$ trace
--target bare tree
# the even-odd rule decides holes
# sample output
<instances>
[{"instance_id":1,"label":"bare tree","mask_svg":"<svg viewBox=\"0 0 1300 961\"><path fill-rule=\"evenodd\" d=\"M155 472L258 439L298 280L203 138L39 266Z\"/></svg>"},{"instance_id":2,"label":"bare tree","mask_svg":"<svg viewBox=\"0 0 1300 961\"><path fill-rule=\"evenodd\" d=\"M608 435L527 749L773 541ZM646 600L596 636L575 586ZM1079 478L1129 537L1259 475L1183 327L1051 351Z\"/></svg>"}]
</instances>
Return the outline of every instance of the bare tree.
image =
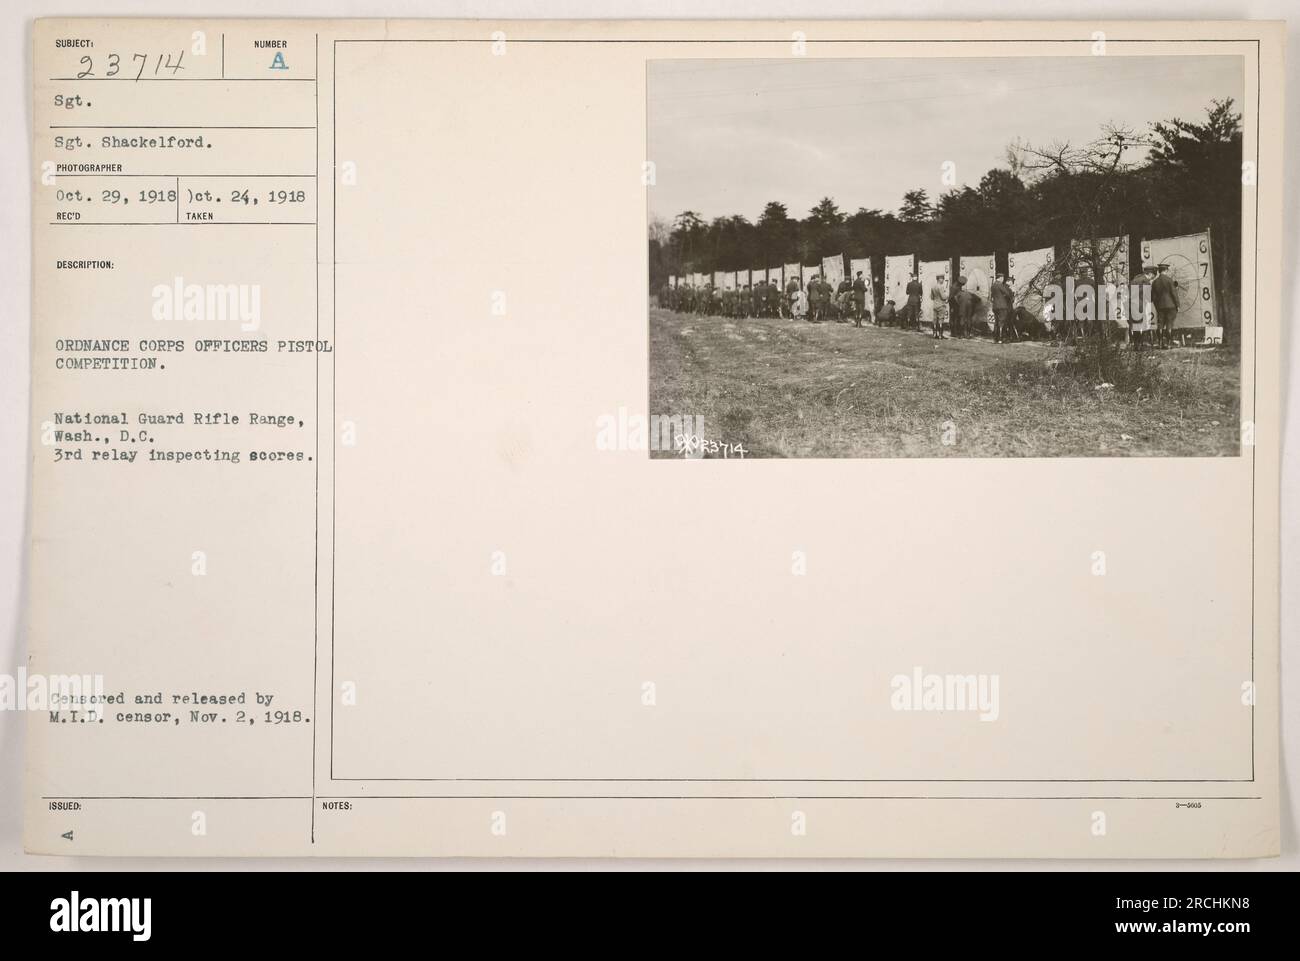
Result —
<instances>
[{"instance_id":1,"label":"bare tree","mask_svg":"<svg viewBox=\"0 0 1300 961\"><path fill-rule=\"evenodd\" d=\"M1094 296L1112 269L1117 269L1126 281L1130 264L1116 262L1123 245L1113 242L1114 237L1127 235L1129 228L1124 218L1125 192L1133 182L1128 175L1145 162L1153 142L1127 126L1105 125L1101 137L1079 146L1063 140L1037 146L1019 141L1009 146L1008 153L1014 167L1035 181L1054 209L1051 220L1080 241L1059 264L1062 275L1086 272L1093 286ZM1098 319L1088 328L1097 336L1107 341L1115 327Z\"/></svg>"}]
</instances>

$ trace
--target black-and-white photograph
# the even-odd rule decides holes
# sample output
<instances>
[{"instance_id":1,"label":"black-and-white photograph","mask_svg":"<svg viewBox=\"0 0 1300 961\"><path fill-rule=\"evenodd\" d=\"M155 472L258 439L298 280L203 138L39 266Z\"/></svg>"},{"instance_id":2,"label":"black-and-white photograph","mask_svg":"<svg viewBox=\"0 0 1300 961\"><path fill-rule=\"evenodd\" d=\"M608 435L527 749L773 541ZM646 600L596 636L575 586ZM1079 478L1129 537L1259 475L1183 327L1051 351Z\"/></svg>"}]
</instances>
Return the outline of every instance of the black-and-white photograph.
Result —
<instances>
[{"instance_id":1,"label":"black-and-white photograph","mask_svg":"<svg viewBox=\"0 0 1300 961\"><path fill-rule=\"evenodd\" d=\"M1102 39L1088 57L660 60L648 65L649 408L654 415L682 419L671 444L650 450L656 457L971 457L1236 456L1252 440L1240 414L1242 326L1242 202L1255 172L1242 162L1244 64L1239 56L1123 56L1107 50Z\"/></svg>"}]
</instances>

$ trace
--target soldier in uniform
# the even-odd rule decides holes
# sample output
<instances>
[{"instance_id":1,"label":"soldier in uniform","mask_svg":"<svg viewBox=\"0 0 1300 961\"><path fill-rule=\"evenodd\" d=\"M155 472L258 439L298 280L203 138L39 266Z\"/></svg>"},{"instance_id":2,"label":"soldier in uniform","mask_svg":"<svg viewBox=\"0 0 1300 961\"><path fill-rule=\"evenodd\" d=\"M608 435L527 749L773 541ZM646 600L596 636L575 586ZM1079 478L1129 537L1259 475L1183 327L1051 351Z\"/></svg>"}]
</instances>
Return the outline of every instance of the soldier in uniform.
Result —
<instances>
[{"instance_id":1,"label":"soldier in uniform","mask_svg":"<svg viewBox=\"0 0 1300 961\"><path fill-rule=\"evenodd\" d=\"M853 313L855 326L861 328L863 317L866 312L866 284L862 271L858 271L852 283Z\"/></svg>"},{"instance_id":2,"label":"soldier in uniform","mask_svg":"<svg viewBox=\"0 0 1300 961\"><path fill-rule=\"evenodd\" d=\"M967 278L960 274L956 281L957 290L954 299L954 313L952 325L952 333L954 337L967 338L973 336L972 327L972 321L975 298L966 288Z\"/></svg>"},{"instance_id":3,"label":"soldier in uniform","mask_svg":"<svg viewBox=\"0 0 1300 961\"><path fill-rule=\"evenodd\" d=\"M1158 341L1160 346L1166 348L1173 346L1173 327L1179 308L1177 285L1169 272L1168 264L1157 264L1158 273L1151 285L1151 300L1155 309L1158 328Z\"/></svg>"},{"instance_id":4,"label":"soldier in uniform","mask_svg":"<svg viewBox=\"0 0 1300 961\"><path fill-rule=\"evenodd\" d=\"M995 282L990 286L990 305L994 315L994 343L1002 343L1004 335L1011 330L1011 313L1014 303L1014 295L1011 289L1006 283L1005 275L997 274Z\"/></svg>"},{"instance_id":5,"label":"soldier in uniform","mask_svg":"<svg viewBox=\"0 0 1300 961\"><path fill-rule=\"evenodd\" d=\"M814 274L807 284L808 317L810 322L815 323L819 322L821 318L821 308L820 304L821 290L819 275Z\"/></svg>"},{"instance_id":6,"label":"soldier in uniform","mask_svg":"<svg viewBox=\"0 0 1300 961\"><path fill-rule=\"evenodd\" d=\"M836 296L839 318L842 322L847 322L852 313L852 281L846 276L840 282L836 291Z\"/></svg>"},{"instance_id":7,"label":"soldier in uniform","mask_svg":"<svg viewBox=\"0 0 1300 961\"><path fill-rule=\"evenodd\" d=\"M919 280L918 275L912 274L905 290L908 299L905 308L903 326L907 327L911 326L919 331L921 314L921 298L924 292L923 287Z\"/></svg>"},{"instance_id":8,"label":"soldier in uniform","mask_svg":"<svg viewBox=\"0 0 1300 961\"><path fill-rule=\"evenodd\" d=\"M948 305L948 294L945 288L945 275L938 274L931 288L930 293L933 315L933 335L935 339L943 339L943 328L947 325Z\"/></svg>"}]
</instances>

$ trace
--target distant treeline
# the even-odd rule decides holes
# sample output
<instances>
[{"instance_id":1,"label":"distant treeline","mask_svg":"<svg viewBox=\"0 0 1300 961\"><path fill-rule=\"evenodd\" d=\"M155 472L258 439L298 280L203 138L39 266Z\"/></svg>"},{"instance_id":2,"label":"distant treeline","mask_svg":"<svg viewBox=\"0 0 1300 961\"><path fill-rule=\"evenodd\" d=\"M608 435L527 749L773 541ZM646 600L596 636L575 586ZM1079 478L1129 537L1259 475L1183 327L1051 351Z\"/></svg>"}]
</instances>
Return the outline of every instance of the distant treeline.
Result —
<instances>
[{"instance_id":1,"label":"distant treeline","mask_svg":"<svg viewBox=\"0 0 1300 961\"><path fill-rule=\"evenodd\" d=\"M851 258L916 253L923 261L997 252L999 270L1006 270L1005 252L1068 245L1068 241L1130 235L1130 272L1140 268L1140 240L1211 230L1216 287L1224 326L1239 328L1242 189L1253 173L1243 169L1241 119L1230 100L1213 100L1202 123L1176 119L1155 123L1143 134L1107 127L1092 145L1008 146L1008 166L987 171L976 187L964 186L944 191L933 201L923 187L906 192L896 213L863 208L848 214L826 196L800 220L780 201L769 201L755 223L738 214L705 222L695 211L682 211L671 223L651 222L649 258L651 291L660 289L670 276L820 262L822 257L842 253ZM1128 159L1145 149L1144 160Z\"/></svg>"}]
</instances>

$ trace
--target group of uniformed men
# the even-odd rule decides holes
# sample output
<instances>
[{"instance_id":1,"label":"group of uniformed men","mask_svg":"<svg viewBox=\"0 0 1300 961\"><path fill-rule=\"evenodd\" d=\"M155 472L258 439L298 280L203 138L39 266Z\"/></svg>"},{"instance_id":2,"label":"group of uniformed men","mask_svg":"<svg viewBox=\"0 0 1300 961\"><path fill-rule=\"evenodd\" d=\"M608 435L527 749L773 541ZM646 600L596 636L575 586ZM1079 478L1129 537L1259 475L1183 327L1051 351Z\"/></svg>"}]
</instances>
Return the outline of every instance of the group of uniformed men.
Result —
<instances>
[{"instance_id":1,"label":"group of uniformed men","mask_svg":"<svg viewBox=\"0 0 1300 961\"><path fill-rule=\"evenodd\" d=\"M806 320L816 323L827 320L852 321L859 327L864 319L871 320L871 306L867 302L867 282L860 270L853 280L846 278L833 287L820 273L810 278L806 287L800 278L790 277L783 290L775 281L762 280L732 289L719 287L707 281L703 285L684 284L673 286L665 284L658 295L660 305L679 312L739 318L761 317Z\"/></svg>"},{"instance_id":2,"label":"group of uniformed men","mask_svg":"<svg viewBox=\"0 0 1300 961\"><path fill-rule=\"evenodd\" d=\"M901 307L888 297L878 311L868 301L868 282L860 270L853 279L845 278L834 287L819 273L810 278L805 286L800 278L790 277L783 291L778 284L766 280L732 289L721 288L708 281L698 286L693 284L663 285L659 297L660 305L678 312L739 318L759 317L804 320L814 324L825 321L850 322L860 327L864 320L879 326L897 326L907 329L921 330L923 285L914 273L905 289L907 300ZM960 276L951 290L940 275L928 293L934 309L933 333L940 338L947 327L955 337L973 337L973 320L981 305L981 297L966 289L967 278ZM995 341L1014 333L1018 340L1020 335L1011 316L1015 296L1001 274L990 290L990 304L995 320Z\"/></svg>"},{"instance_id":3,"label":"group of uniformed men","mask_svg":"<svg viewBox=\"0 0 1300 961\"><path fill-rule=\"evenodd\" d=\"M995 343L1038 336L1051 330L1056 336L1077 336L1083 332L1077 322L1054 323L1052 304L1045 302L1041 319L1015 302L1014 279L1000 272L989 288L987 300L967 288L967 278L959 275L951 286L942 273L936 277L927 293L917 274L912 274L905 288L906 301L901 307L888 297L873 318L873 305L867 302L868 283L860 270L852 280L845 278L835 288L818 272L805 285L799 277L790 277L783 290L776 282L765 280L728 290L711 283L664 285L659 294L660 305L679 312L739 318L782 318L819 323L825 321L850 322L859 328L865 320L879 326L895 326L920 331L922 324L922 299L928 296L932 310L931 335L942 340L946 328L956 338L975 337L975 317L989 317ZM1173 326L1179 307L1177 287L1165 264L1145 268L1130 281L1130 342L1138 348L1152 344L1162 347L1174 346Z\"/></svg>"}]
</instances>

